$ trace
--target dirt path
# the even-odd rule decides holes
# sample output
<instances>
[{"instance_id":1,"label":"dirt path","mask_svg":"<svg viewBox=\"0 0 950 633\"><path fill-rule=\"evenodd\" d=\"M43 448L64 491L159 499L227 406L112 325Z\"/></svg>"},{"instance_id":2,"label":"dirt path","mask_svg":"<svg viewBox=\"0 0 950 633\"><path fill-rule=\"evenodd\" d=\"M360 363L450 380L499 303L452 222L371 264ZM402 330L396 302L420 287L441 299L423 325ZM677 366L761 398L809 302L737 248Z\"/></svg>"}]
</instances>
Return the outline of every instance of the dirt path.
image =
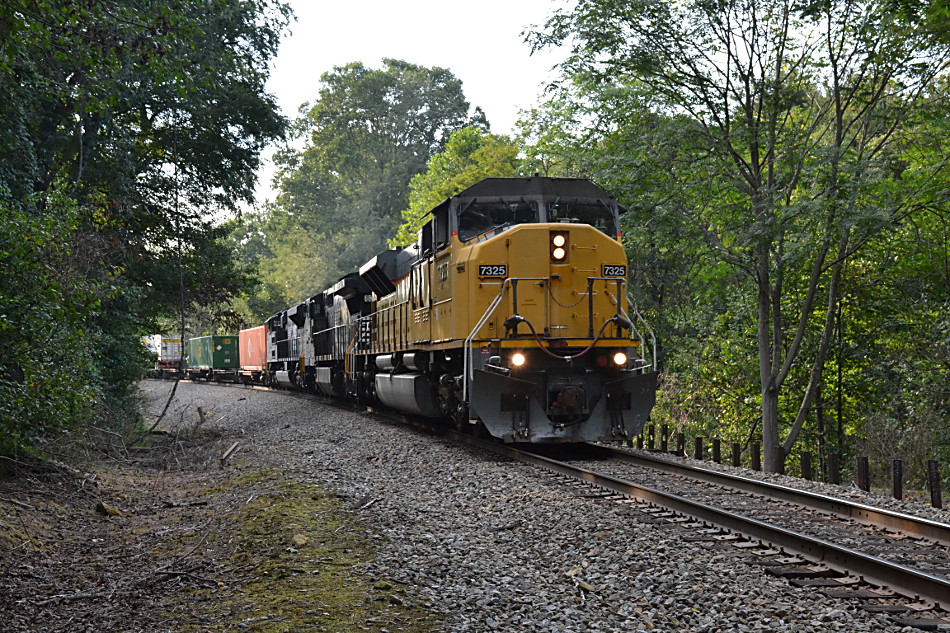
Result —
<instances>
[{"instance_id":1,"label":"dirt path","mask_svg":"<svg viewBox=\"0 0 950 633\"><path fill-rule=\"evenodd\" d=\"M370 533L344 503L317 485L288 474L285 461L293 454L294 433L282 433L291 420L313 415L308 402L272 393L182 383L161 430L149 447L115 459L69 466L52 462L15 464L14 476L0 481L0 631L332 631L431 631L439 628L422 609L404 606L397 586L361 575L357 567L375 556ZM155 415L163 408L170 384L144 382L147 415ZM223 463L221 457L231 448L234 453Z\"/></svg>"}]
</instances>

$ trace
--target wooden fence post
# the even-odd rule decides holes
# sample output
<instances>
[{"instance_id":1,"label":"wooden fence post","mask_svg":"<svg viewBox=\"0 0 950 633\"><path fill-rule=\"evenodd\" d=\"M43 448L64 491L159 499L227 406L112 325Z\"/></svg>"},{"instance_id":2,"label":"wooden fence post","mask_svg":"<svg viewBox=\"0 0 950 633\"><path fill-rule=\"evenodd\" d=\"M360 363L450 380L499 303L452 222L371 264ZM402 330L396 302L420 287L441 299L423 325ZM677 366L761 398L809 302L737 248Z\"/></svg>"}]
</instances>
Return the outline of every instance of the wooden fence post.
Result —
<instances>
[{"instance_id":1,"label":"wooden fence post","mask_svg":"<svg viewBox=\"0 0 950 633\"><path fill-rule=\"evenodd\" d=\"M664 424L661 427L660 450L665 453L668 452L668 442L669 430L668 425Z\"/></svg>"},{"instance_id":2,"label":"wooden fence post","mask_svg":"<svg viewBox=\"0 0 950 633\"><path fill-rule=\"evenodd\" d=\"M721 463L721 441L718 437L713 440L713 461L718 464Z\"/></svg>"},{"instance_id":3,"label":"wooden fence post","mask_svg":"<svg viewBox=\"0 0 950 633\"><path fill-rule=\"evenodd\" d=\"M902 500L902 495L903 467L902 461L898 459L894 459L892 462L892 495L895 499Z\"/></svg>"},{"instance_id":4,"label":"wooden fence post","mask_svg":"<svg viewBox=\"0 0 950 633\"><path fill-rule=\"evenodd\" d=\"M802 478L809 481L813 479L812 462L812 458L811 453L806 451L801 453L801 472Z\"/></svg>"},{"instance_id":5,"label":"wooden fence post","mask_svg":"<svg viewBox=\"0 0 950 633\"><path fill-rule=\"evenodd\" d=\"M758 443L752 443L750 449L751 447L751 465L752 469L757 471L761 471L761 445Z\"/></svg>"},{"instance_id":6,"label":"wooden fence post","mask_svg":"<svg viewBox=\"0 0 950 633\"><path fill-rule=\"evenodd\" d=\"M735 441L732 445L732 466L737 467L741 467L741 444Z\"/></svg>"},{"instance_id":7,"label":"wooden fence post","mask_svg":"<svg viewBox=\"0 0 950 633\"><path fill-rule=\"evenodd\" d=\"M942 508L942 498L941 483L938 463L934 460L928 460L928 477L932 507L937 508Z\"/></svg>"},{"instance_id":8,"label":"wooden fence post","mask_svg":"<svg viewBox=\"0 0 950 633\"><path fill-rule=\"evenodd\" d=\"M700 460L704 460L704 443L702 437L697 436L694 440L694 451L693 455L694 459Z\"/></svg>"},{"instance_id":9,"label":"wooden fence post","mask_svg":"<svg viewBox=\"0 0 950 633\"><path fill-rule=\"evenodd\" d=\"M832 453L827 455L828 479L832 484L840 485L841 481L840 474L840 463L838 453Z\"/></svg>"},{"instance_id":10,"label":"wooden fence post","mask_svg":"<svg viewBox=\"0 0 950 633\"><path fill-rule=\"evenodd\" d=\"M870 478L868 462L868 458L865 456L858 456L856 459L856 476L858 488L866 492L870 491Z\"/></svg>"},{"instance_id":11,"label":"wooden fence post","mask_svg":"<svg viewBox=\"0 0 950 633\"><path fill-rule=\"evenodd\" d=\"M776 445L770 449L773 450L775 457L775 462L777 466L777 474L785 474L786 462L786 455L782 446L780 445Z\"/></svg>"}]
</instances>

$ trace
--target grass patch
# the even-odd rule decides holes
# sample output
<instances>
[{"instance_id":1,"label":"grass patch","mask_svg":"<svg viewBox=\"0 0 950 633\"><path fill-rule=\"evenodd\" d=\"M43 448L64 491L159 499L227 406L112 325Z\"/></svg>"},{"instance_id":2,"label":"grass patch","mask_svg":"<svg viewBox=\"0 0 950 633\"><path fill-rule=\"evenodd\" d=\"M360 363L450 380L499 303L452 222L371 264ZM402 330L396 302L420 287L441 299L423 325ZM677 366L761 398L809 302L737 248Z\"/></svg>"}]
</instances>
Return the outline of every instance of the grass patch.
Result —
<instances>
[{"instance_id":1,"label":"grass patch","mask_svg":"<svg viewBox=\"0 0 950 633\"><path fill-rule=\"evenodd\" d=\"M251 492L260 489L260 482L266 482L266 492L251 494L234 517L233 533L219 535L215 540L219 544L229 543L228 564L236 578L220 580L214 589L197 589L206 606L217 611L219 618L206 621L198 630L224 630L239 626L241 630L265 633L276 633L302 630L341 633L388 630L409 633L427 633L441 629L422 607L414 606L402 590L383 579L365 578L356 567L373 560L374 550L357 518L336 500L314 486L272 477L264 472L255 477L242 476L238 488Z\"/></svg>"}]
</instances>

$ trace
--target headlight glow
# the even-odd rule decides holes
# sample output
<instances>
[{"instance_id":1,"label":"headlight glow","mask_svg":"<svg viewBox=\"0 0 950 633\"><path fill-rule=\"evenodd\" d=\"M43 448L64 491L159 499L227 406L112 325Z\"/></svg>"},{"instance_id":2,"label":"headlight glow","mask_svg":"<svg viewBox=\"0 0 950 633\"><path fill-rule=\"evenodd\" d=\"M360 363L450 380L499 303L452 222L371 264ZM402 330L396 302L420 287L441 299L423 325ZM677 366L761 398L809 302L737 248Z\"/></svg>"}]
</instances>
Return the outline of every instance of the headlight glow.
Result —
<instances>
[{"instance_id":1,"label":"headlight glow","mask_svg":"<svg viewBox=\"0 0 950 633\"><path fill-rule=\"evenodd\" d=\"M566 231L551 231L549 244L551 261L556 264L563 264L567 262L569 241L569 233Z\"/></svg>"},{"instance_id":2,"label":"headlight glow","mask_svg":"<svg viewBox=\"0 0 950 633\"><path fill-rule=\"evenodd\" d=\"M626 365L628 358L624 352L618 351L613 356L613 362L618 366L622 366Z\"/></svg>"},{"instance_id":3,"label":"headlight glow","mask_svg":"<svg viewBox=\"0 0 950 633\"><path fill-rule=\"evenodd\" d=\"M512 364L516 367L520 367L524 365L526 358L523 353L517 352L511 356L511 360Z\"/></svg>"}]
</instances>

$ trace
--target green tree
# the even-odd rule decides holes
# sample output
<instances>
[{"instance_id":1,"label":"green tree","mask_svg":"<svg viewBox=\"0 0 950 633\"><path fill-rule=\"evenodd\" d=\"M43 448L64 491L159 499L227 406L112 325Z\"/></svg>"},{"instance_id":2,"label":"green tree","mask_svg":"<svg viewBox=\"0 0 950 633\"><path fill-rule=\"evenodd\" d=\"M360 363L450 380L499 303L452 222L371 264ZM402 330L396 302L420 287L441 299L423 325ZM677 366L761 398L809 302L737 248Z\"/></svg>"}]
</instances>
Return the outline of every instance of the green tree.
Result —
<instances>
[{"instance_id":1,"label":"green tree","mask_svg":"<svg viewBox=\"0 0 950 633\"><path fill-rule=\"evenodd\" d=\"M446 199L485 178L492 177L514 177L520 175L518 154L519 147L507 137L486 133L474 127L466 127L451 134L443 151L436 154L428 161L427 170L412 177L409 187L409 207L402 212L403 223L390 243L391 247L403 246L413 243L430 210Z\"/></svg>"},{"instance_id":2,"label":"green tree","mask_svg":"<svg viewBox=\"0 0 950 633\"><path fill-rule=\"evenodd\" d=\"M82 371L89 381L87 404L104 420L134 419L134 386L141 360L134 351L143 329L177 312L183 287L191 307L210 308L250 281L222 238L227 229L211 218L233 211L241 199L250 199L261 148L281 135L286 124L263 85L280 36L289 19L289 8L274 0L213 0L201 3L172 0L75 3L64 0L11 0L0 7L0 196L7 208L44 226L68 208L68 222L62 235L73 247L55 260L64 274L77 282L61 286L61 293L93 293L96 307L63 325L81 348L76 357L96 359L95 371ZM15 329L0 344L0 358L16 357L21 344ZM25 289L17 300L26 305L43 306L44 298ZM40 424L35 411L20 417L23 427ZM36 253L17 255L23 262L46 252L33 242ZM63 304L71 306L87 300L64 295Z\"/></svg>"},{"instance_id":3,"label":"green tree","mask_svg":"<svg viewBox=\"0 0 950 633\"><path fill-rule=\"evenodd\" d=\"M948 175L945 170L936 178L930 176L935 166L946 163L948 154L948 131L944 105L938 101L936 108L919 107L914 110L920 125L901 137L900 152L894 154L894 162L901 166L901 184L916 189L916 212L903 216L887 231L880 234L846 266L843 284L845 295L839 311L837 339L832 363L841 363L841 386L830 380L832 396L845 391L842 403L859 420L862 440L857 450L872 457L872 464L889 465L894 458L904 459L909 474L923 489L927 458L945 462L950 456L950 364L950 320L950 216L947 205ZM948 93L946 80L933 90L934 96Z\"/></svg>"},{"instance_id":4,"label":"green tree","mask_svg":"<svg viewBox=\"0 0 950 633\"><path fill-rule=\"evenodd\" d=\"M288 148L278 154L280 194L265 220L269 257L261 262L271 285L285 288L290 302L320 290L385 247L399 220L399 212L408 206L408 184L412 177L424 170L428 159L442 148L452 132L470 124L487 127L485 117L477 108L472 118L459 81L448 69L424 67L387 58L380 69L369 68L358 62L335 68L321 77L322 87L313 105L305 104L295 125L296 134L306 142L303 149Z\"/></svg>"},{"instance_id":5,"label":"green tree","mask_svg":"<svg viewBox=\"0 0 950 633\"><path fill-rule=\"evenodd\" d=\"M69 425L89 419L99 382L89 379L97 374L95 354L88 341L96 334L89 329L89 314L101 309L102 284L111 280L96 281L78 274L70 261L73 250L78 247L80 213L74 202L62 197L52 197L47 202L48 213L42 217L4 201L0 203L0 264L4 272L0 277L0 437L0 456L15 453Z\"/></svg>"},{"instance_id":6,"label":"green tree","mask_svg":"<svg viewBox=\"0 0 950 633\"><path fill-rule=\"evenodd\" d=\"M651 120L643 110L682 122L675 146L676 162L668 163L676 182L688 191L674 196L687 204L664 205L656 211L671 213L719 259L735 269L750 286L750 314L754 314L762 429L766 470L777 471L797 439L817 394L831 341L844 264L889 223L917 208L916 191L903 187L893 161L900 136L916 124L911 113L932 97L930 89L946 68L947 44L935 35L935 18L893 10L891 3L865 2L796 3L783 0L750 0L631 3L614 0L581 0L574 9L558 12L532 40L539 47L572 41L572 53L562 69L570 76L599 86L598 95L625 92L636 107L596 111L616 129L624 122L617 117L633 114L633 125ZM610 173L629 182L650 178L642 169L652 155L670 155L671 146L641 146L633 152L614 156ZM793 369L806 362L811 366L804 381L793 386ZM644 140L656 139L655 129L645 128ZM791 415L779 415L783 400ZM930 166L928 178L941 166Z\"/></svg>"}]
</instances>

